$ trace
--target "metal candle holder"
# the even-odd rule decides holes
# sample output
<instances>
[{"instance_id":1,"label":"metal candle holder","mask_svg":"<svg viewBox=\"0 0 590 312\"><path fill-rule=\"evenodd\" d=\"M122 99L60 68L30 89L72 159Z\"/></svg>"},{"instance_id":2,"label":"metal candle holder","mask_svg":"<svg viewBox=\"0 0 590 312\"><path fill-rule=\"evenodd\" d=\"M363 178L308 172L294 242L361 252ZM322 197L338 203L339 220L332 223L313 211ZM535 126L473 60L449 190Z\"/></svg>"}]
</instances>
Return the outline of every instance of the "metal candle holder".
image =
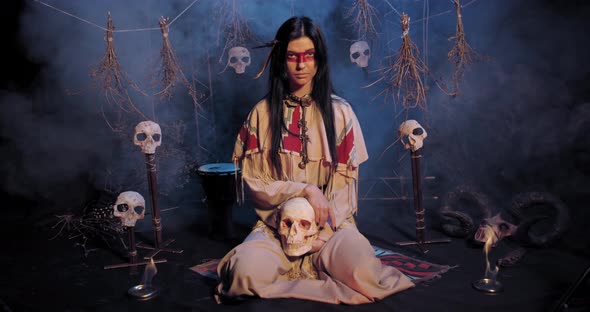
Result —
<instances>
[{"instance_id":1,"label":"metal candle holder","mask_svg":"<svg viewBox=\"0 0 590 312\"><path fill-rule=\"evenodd\" d=\"M149 265L146 266L142 278L141 283L130 288L129 288L127 292L129 296L133 297L139 300L146 300L150 299L154 297L159 293L159 289L152 285L152 278L157 274L157 270L155 265L155 261L152 259L150 262L151 266Z\"/></svg>"},{"instance_id":2,"label":"metal candle holder","mask_svg":"<svg viewBox=\"0 0 590 312\"><path fill-rule=\"evenodd\" d=\"M483 292L493 294L503 291L503 287L502 283L495 279L487 278L483 278L472 282L472 286L476 289Z\"/></svg>"},{"instance_id":3,"label":"metal candle holder","mask_svg":"<svg viewBox=\"0 0 590 312\"><path fill-rule=\"evenodd\" d=\"M129 289L127 293L132 297L133 297L139 300L147 300L152 298L156 296L159 292L159 290L155 287L151 285L149 285L140 284L134 286Z\"/></svg>"}]
</instances>

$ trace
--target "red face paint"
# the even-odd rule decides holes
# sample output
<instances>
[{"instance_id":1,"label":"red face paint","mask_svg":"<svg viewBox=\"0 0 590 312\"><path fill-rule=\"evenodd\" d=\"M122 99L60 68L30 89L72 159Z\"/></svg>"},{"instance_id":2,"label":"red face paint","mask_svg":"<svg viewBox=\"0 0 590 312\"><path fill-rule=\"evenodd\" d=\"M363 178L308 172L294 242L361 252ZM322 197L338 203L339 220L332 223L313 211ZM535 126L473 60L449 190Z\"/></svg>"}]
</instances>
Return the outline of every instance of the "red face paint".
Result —
<instances>
[{"instance_id":1,"label":"red face paint","mask_svg":"<svg viewBox=\"0 0 590 312\"><path fill-rule=\"evenodd\" d=\"M288 51L286 56L287 62L301 63L306 62L310 62L315 60L315 49L311 49L304 52L296 53L297 52Z\"/></svg>"}]
</instances>

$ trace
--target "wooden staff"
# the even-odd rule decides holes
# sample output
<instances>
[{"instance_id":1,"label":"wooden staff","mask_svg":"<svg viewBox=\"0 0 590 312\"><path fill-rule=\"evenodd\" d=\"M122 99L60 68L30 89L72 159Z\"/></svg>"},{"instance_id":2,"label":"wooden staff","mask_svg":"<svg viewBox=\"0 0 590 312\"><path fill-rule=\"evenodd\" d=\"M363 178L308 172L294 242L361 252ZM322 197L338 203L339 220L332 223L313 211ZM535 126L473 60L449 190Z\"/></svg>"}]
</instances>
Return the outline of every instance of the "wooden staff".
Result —
<instances>
[{"instance_id":1,"label":"wooden staff","mask_svg":"<svg viewBox=\"0 0 590 312\"><path fill-rule=\"evenodd\" d=\"M404 143L404 147L411 150L411 165L413 189L413 196L416 220L416 224L415 228L416 232L416 240L409 242L398 242L397 245L410 245L417 244L420 249L424 253L428 251L424 245L426 244L435 243L450 242L450 239L425 240L425 212L422 200L422 179L420 167L421 167L422 151L422 144L416 145L416 141L408 140L408 143ZM426 135L425 130L414 120L408 120L401 124L399 129L400 135L400 139L405 136L421 136L425 139Z\"/></svg>"},{"instance_id":2,"label":"wooden staff","mask_svg":"<svg viewBox=\"0 0 590 312\"><path fill-rule=\"evenodd\" d=\"M151 210L152 218L154 226L155 248L160 249L162 245L162 228L160 214L160 210L158 205L157 178L155 156L155 154L145 154L146 158L146 164L148 183L149 190L151 203Z\"/></svg>"},{"instance_id":3,"label":"wooden staff","mask_svg":"<svg viewBox=\"0 0 590 312\"><path fill-rule=\"evenodd\" d=\"M137 250L135 244L135 238L134 227L126 227L128 238L129 248L128 246L129 252L128 250L129 263L133 264L137 263Z\"/></svg>"},{"instance_id":4,"label":"wooden staff","mask_svg":"<svg viewBox=\"0 0 590 312\"><path fill-rule=\"evenodd\" d=\"M420 165L420 161L422 157L421 148L415 151L411 151L411 166L413 186L414 205L416 217L416 239L419 245L423 244L424 242L425 219L424 221L425 211L422 202L422 189Z\"/></svg>"},{"instance_id":5,"label":"wooden staff","mask_svg":"<svg viewBox=\"0 0 590 312\"><path fill-rule=\"evenodd\" d=\"M146 164L148 184L150 195L152 219L154 226L154 246L152 247L140 244L136 245L140 248L153 250L152 252L145 256L144 259L151 259L161 251L176 253L181 253L184 251L179 249L164 248L172 243L175 239L170 239L162 243L162 227L160 215L160 210L158 205L157 178L155 154L151 153L145 153L146 157Z\"/></svg>"}]
</instances>

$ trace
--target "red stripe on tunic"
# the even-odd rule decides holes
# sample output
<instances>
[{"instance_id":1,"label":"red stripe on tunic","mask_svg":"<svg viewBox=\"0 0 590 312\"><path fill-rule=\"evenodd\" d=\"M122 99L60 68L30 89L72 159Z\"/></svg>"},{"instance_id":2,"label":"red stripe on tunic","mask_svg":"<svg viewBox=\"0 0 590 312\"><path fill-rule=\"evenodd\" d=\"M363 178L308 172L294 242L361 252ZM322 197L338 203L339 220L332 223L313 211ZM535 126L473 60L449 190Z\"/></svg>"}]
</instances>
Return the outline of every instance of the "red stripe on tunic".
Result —
<instances>
[{"instance_id":1,"label":"red stripe on tunic","mask_svg":"<svg viewBox=\"0 0 590 312\"><path fill-rule=\"evenodd\" d=\"M351 157L351 152L353 148L354 144L354 132L352 127L345 136L342 141L336 148L337 155L338 159L338 163L346 164L350 161Z\"/></svg>"},{"instance_id":2,"label":"red stripe on tunic","mask_svg":"<svg viewBox=\"0 0 590 312\"><path fill-rule=\"evenodd\" d=\"M240 130L239 135L239 139L242 143L245 151L251 150L255 149L259 147L258 142L258 140L255 133L249 131L248 127L246 123L245 122L243 126Z\"/></svg>"}]
</instances>

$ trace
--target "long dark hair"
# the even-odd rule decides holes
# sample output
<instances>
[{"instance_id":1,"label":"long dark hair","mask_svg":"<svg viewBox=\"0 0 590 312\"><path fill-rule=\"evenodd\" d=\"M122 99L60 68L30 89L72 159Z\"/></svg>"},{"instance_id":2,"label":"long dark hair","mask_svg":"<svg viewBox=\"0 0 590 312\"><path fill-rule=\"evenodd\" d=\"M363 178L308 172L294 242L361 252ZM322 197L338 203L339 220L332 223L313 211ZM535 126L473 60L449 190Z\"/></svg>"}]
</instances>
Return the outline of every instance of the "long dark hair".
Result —
<instances>
[{"instance_id":1,"label":"long dark hair","mask_svg":"<svg viewBox=\"0 0 590 312\"><path fill-rule=\"evenodd\" d=\"M282 141L282 131L287 129L283 119L284 109L282 102L289 91L289 81L287 73L286 57L287 47L290 41L305 36L312 40L315 50L315 63L317 67L317 72L313 79L313 87L311 95L319 107L323 120L333 167L337 163L336 152L336 135L334 127L334 114L331 97L333 90L332 83L330 78L326 43L320 28L309 17L292 17L282 24L276 34L273 48L270 55L269 84L269 91L267 98L269 104L271 136L272 140L270 157L271 163L279 178L282 178L282 168L279 155Z\"/></svg>"}]
</instances>

